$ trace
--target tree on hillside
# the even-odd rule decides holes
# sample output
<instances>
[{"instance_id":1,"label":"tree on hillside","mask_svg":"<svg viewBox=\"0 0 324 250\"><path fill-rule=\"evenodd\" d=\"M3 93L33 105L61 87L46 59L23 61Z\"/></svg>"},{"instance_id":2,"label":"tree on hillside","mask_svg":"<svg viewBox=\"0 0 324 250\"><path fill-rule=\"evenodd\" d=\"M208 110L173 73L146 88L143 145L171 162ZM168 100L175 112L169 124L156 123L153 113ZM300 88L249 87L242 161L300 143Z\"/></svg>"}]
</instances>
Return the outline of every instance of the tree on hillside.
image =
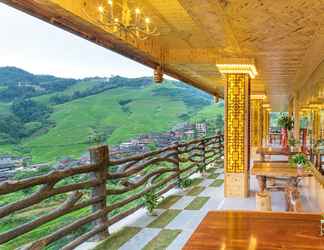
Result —
<instances>
[{"instance_id":1,"label":"tree on hillside","mask_svg":"<svg viewBox=\"0 0 324 250\"><path fill-rule=\"evenodd\" d=\"M11 108L14 115L18 117L24 123L39 121L44 121L49 115L50 112L51 114L51 109L43 104L34 101L29 99L25 99L16 101L12 104L12 108Z\"/></svg>"},{"instance_id":2,"label":"tree on hillside","mask_svg":"<svg viewBox=\"0 0 324 250\"><path fill-rule=\"evenodd\" d=\"M20 140L19 139L25 135L24 133L24 129L23 125L19 119L15 116L11 114L5 115L0 115L0 138L1 143L15 143Z\"/></svg>"}]
</instances>

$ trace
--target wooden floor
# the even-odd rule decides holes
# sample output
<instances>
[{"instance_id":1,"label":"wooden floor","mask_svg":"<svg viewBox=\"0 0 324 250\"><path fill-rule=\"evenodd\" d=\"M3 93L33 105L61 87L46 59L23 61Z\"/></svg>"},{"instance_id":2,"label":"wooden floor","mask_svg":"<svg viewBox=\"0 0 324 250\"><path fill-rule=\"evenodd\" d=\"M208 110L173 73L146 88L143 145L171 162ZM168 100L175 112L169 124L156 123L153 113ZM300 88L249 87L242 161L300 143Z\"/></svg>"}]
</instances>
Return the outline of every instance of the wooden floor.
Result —
<instances>
[{"instance_id":1,"label":"wooden floor","mask_svg":"<svg viewBox=\"0 0 324 250\"><path fill-rule=\"evenodd\" d=\"M220 212L209 212L202 222L188 241L183 249L190 250L254 250L324 250L324 237L320 237L320 215L316 214L269 212L244 212L226 211Z\"/></svg>"}]
</instances>

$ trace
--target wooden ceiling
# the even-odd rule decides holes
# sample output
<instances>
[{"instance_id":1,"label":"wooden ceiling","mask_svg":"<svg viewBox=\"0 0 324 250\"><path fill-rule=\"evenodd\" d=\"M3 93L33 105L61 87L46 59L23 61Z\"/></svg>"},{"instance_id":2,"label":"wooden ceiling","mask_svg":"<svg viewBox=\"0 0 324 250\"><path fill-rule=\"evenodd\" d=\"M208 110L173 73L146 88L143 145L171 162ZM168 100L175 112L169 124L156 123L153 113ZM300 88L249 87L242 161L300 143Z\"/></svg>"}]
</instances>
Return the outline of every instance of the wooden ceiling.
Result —
<instances>
[{"instance_id":1,"label":"wooden ceiling","mask_svg":"<svg viewBox=\"0 0 324 250\"><path fill-rule=\"evenodd\" d=\"M140 6L151 18L160 31L160 36L141 42L131 41L118 36L99 26L85 14L82 0L0 0L3 2L101 45L128 57L152 67L162 62L167 73L177 78L215 95L223 96L224 77L217 71L216 64L217 59L227 57L255 58L259 75L252 82L252 92L266 92L273 109L277 111L286 110L289 97L307 86L318 83L318 79L323 79L324 73L316 71L323 61L324 57L324 27L324 0L183 0L128 0L130 7ZM97 6L107 1L104 0L87 0L91 15L91 6L96 6L93 11L97 10Z\"/></svg>"}]
</instances>

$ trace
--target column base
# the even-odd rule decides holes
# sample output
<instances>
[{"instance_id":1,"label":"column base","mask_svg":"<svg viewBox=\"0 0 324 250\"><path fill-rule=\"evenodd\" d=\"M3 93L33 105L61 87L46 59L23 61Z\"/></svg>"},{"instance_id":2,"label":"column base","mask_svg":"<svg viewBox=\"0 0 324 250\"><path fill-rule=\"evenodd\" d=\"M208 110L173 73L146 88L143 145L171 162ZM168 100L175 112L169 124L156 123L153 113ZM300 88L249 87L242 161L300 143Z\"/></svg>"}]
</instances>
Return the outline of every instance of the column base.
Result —
<instances>
[{"instance_id":1,"label":"column base","mask_svg":"<svg viewBox=\"0 0 324 250\"><path fill-rule=\"evenodd\" d=\"M225 181L224 186L224 196L228 198L232 197L235 198L244 198L248 197L249 193L249 177L248 173L226 173L224 177Z\"/></svg>"}]
</instances>

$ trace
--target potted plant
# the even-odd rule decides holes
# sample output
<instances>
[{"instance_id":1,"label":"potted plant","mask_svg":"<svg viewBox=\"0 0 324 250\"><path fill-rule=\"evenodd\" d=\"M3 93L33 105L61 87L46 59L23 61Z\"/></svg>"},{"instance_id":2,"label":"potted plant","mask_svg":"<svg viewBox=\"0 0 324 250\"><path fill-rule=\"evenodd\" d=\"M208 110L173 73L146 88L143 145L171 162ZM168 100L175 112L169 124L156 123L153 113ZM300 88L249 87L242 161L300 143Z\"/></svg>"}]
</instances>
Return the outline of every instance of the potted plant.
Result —
<instances>
[{"instance_id":1,"label":"potted plant","mask_svg":"<svg viewBox=\"0 0 324 250\"><path fill-rule=\"evenodd\" d=\"M203 177L206 177L207 175L207 171L206 173L207 167L207 165L203 164L201 164L198 166L198 170Z\"/></svg>"},{"instance_id":2,"label":"potted plant","mask_svg":"<svg viewBox=\"0 0 324 250\"><path fill-rule=\"evenodd\" d=\"M152 216L156 216L155 209L157 208L158 204L158 197L154 190L152 190L144 194L144 206L146 207L148 214Z\"/></svg>"},{"instance_id":3,"label":"potted plant","mask_svg":"<svg viewBox=\"0 0 324 250\"><path fill-rule=\"evenodd\" d=\"M292 117L290 117L286 114L282 113L279 118L278 121L278 126L281 128L282 132L282 138L281 143L283 147L287 148L288 146L288 132L289 132L293 129L294 125L294 121Z\"/></svg>"},{"instance_id":4,"label":"potted plant","mask_svg":"<svg viewBox=\"0 0 324 250\"><path fill-rule=\"evenodd\" d=\"M90 145L94 147L98 147L100 146L104 143L105 139L105 138L103 134L98 132L99 131L94 130L91 134L88 135L88 140Z\"/></svg>"},{"instance_id":5,"label":"potted plant","mask_svg":"<svg viewBox=\"0 0 324 250\"><path fill-rule=\"evenodd\" d=\"M309 161L306 156L302 153L295 154L297 155L292 156L289 162L295 166L297 166L297 173L300 177L301 176L304 174L304 168L309 165Z\"/></svg>"},{"instance_id":6,"label":"potted plant","mask_svg":"<svg viewBox=\"0 0 324 250\"><path fill-rule=\"evenodd\" d=\"M178 187L185 190L192 185L192 180L188 178L183 178L185 179L179 179L177 185Z\"/></svg>"},{"instance_id":7,"label":"potted plant","mask_svg":"<svg viewBox=\"0 0 324 250\"><path fill-rule=\"evenodd\" d=\"M294 138L295 137L290 137L288 140L288 144L290 148L290 151L293 152L295 151L295 147L299 145L299 141Z\"/></svg>"},{"instance_id":8,"label":"potted plant","mask_svg":"<svg viewBox=\"0 0 324 250\"><path fill-rule=\"evenodd\" d=\"M279 118L278 121L278 126L281 128L288 129L286 130L291 131L293 129L294 125L294 121L292 117L290 117L286 114L282 113Z\"/></svg>"}]
</instances>

